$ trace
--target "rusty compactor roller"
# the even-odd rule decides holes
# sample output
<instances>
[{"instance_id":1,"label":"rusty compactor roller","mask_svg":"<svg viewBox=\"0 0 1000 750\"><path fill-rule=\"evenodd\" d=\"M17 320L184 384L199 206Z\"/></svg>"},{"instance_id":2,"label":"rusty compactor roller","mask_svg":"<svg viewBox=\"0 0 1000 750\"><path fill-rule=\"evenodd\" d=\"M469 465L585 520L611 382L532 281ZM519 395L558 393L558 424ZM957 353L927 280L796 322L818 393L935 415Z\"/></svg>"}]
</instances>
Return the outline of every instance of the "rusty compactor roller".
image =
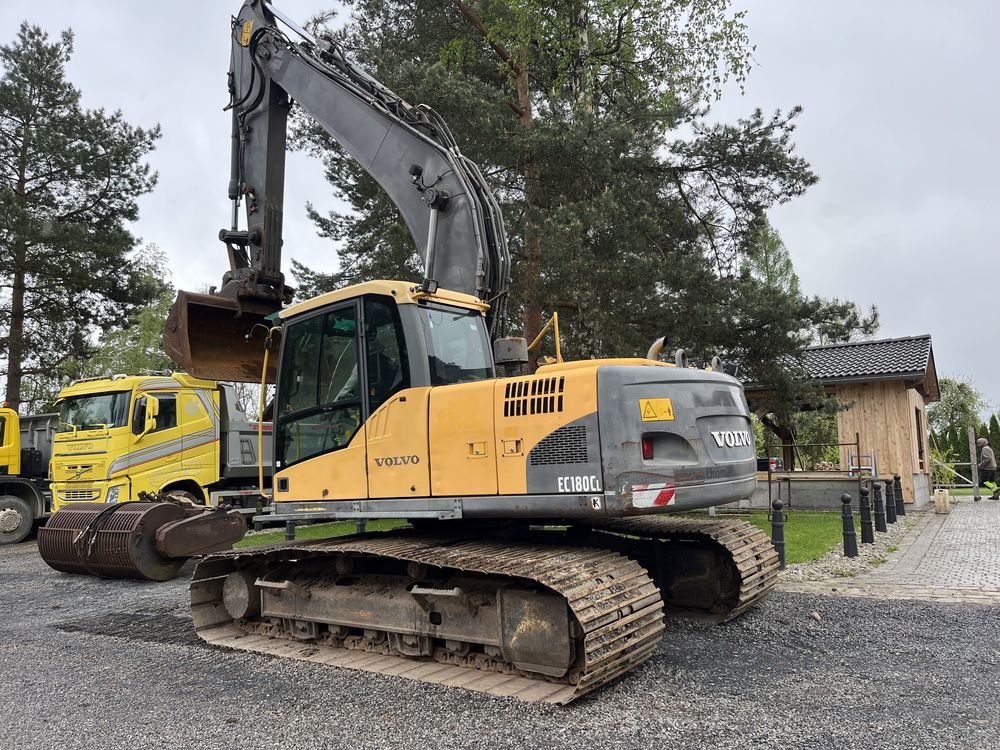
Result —
<instances>
[{"instance_id":1,"label":"rusty compactor roller","mask_svg":"<svg viewBox=\"0 0 1000 750\"><path fill-rule=\"evenodd\" d=\"M246 534L246 523L241 514L168 502L125 502L111 505L100 503L76 503L55 513L38 533L38 547L42 558L51 567L60 572L89 574L109 578L128 578L164 581L174 578L186 560L191 557L229 549Z\"/></svg>"}]
</instances>

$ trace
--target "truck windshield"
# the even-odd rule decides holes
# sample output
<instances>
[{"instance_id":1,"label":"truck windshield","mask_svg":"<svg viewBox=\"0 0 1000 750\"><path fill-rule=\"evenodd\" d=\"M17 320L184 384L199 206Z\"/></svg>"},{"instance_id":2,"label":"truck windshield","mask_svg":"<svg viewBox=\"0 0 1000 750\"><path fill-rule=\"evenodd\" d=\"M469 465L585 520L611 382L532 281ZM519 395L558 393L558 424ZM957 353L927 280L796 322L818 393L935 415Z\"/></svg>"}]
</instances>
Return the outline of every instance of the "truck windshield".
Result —
<instances>
[{"instance_id":1,"label":"truck windshield","mask_svg":"<svg viewBox=\"0 0 1000 750\"><path fill-rule=\"evenodd\" d=\"M58 432L73 432L78 430L119 427L127 425L130 392L125 391L64 398L59 405L60 412Z\"/></svg>"},{"instance_id":2,"label":"truck windshield","mask_svg":"<svg viewBox=\"0 0 1000 750\"><path fill-rule=\"evenodd\" d=\"M442 385L493 378L489 343L483 318L477 311L458 308L427 306L421 309L421 318L428 350L432 385Z\"/></svg>"}]
</instances>

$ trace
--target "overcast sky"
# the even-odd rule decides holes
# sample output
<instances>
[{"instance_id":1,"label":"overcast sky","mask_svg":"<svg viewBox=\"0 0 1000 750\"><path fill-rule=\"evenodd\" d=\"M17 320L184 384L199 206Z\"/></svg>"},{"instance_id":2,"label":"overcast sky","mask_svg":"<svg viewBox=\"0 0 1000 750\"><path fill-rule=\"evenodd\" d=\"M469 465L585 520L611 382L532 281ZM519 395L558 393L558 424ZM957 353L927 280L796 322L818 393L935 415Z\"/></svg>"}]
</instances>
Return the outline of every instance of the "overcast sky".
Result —
<instances>
[{"instance_id":1,"label":"overcast sky","mask_svg":"<svg viewBox=\"0 0 1000 750\"><path fill-rule=\"evenodd\" d=\"M881 338L931 333L939 374L966 376L1000 409L1000 265L995 226L1000 209L1000 86L999 4L994 0L955 2L863 0L743 0L757 53L744 97L735 91L716 105L711 118L729 122L759 107L767 111L804 106L794 140L821 180L807 194L772 212L772 221L786 241L806 292L851 299L862 305L878 304L882 318ZM120 108L133 124L163 126L163 136L151 161L161 180L155 192L143 199L136 233L169 254L175 286L190 289L220 282L226 264L224 247L215 236L228 221L229 119L225 113L229 18L239 7L237 0L179 0L170 4L116 0L4 0L0 6L0 39L9 43L23 19L53 32L72 27L77 47L68 71L88 107ZM285 256L322 269L335 262L327 243L317 238L303 211L307 199L323 210L334 206L318 162L295 153L289 155L285 211ZM282 0L278 6L300 21L336 3L325 0Z\"/></svg>"}]
</instances>

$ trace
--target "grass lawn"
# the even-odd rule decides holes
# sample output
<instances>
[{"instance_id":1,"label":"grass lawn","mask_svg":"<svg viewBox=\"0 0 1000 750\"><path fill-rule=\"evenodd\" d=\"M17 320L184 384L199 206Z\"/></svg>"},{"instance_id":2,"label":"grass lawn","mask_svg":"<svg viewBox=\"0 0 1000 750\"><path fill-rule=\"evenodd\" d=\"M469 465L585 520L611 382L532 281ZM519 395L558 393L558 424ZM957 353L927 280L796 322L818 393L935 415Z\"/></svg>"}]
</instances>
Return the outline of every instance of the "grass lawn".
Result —
<instances>
[{"instance_id":1,"label":"grass lawn","mask_svg":"<svg viewBox=\"0 0 1000 750\"><path fill-rule=\"evenodd\" d=\"M841 544L843 540L842 513L835 511L820 511L792 510L787 512L788 518L785 527L786 553L786 564L805 562L819 558L832 547ZM770 536L771 528L765 511L752 513L744 518L763 530ZM858 513L854 512L855 528L860 540L860 523Z\"/></svg>"},{"instance_id":2,"label":"grass lawn","mask_svg":"<svg viewBox=\"0 0 1000 750\"><path fill-rule=\"evenodd\" d=\"M967 487L965 488L958 488L949 490L950 494L954 496L974 496L973 488ZM984 487L979 487L980 496L985 497L990 497L991 491Z\"/></svg>"},{"instance_id":3,"label":"grass lawn","mask_svg":"<svg viewBox=\"0 0 1000 750\"><path fill-rule=\"evenodd\" d=\"M356 522L352 520L300 526L296 527L296 540L317 539L348 535L356 532ZM284 528L276 530L253 534L248 536L236 544L235 548L242 548L273 544L284 541ZM385 531L404 525L407 521L399 519L376 519L367 521L366 531Z\"/></svg>"},{"instance_id":4,"label":"grass lawn","mask_svg":"<svg viewBox=\"0 0 1000 750\"><path fill-rule=\"evenodd\" d=\"M786 560L788 564L803 562L818 558L832 547L842 543L842 521L840 512L793 510L788 512L788 520L785 527L786 549ZM300 526L296 530L296 540L327 538L356 533L356 525L353 520ZM242 548L273 544L284 541L284 529L279 529L250 535L236 544L236 548ZM392 519L368 520L366 531L384 531L406 524L404 520ZM771 530L766 512L760 511L742 517L763 530L769 535ZM855 512L855 527L860 537L859 517ZM721 519L727 514L720 514Z\"/></svg>"}]
</instances>

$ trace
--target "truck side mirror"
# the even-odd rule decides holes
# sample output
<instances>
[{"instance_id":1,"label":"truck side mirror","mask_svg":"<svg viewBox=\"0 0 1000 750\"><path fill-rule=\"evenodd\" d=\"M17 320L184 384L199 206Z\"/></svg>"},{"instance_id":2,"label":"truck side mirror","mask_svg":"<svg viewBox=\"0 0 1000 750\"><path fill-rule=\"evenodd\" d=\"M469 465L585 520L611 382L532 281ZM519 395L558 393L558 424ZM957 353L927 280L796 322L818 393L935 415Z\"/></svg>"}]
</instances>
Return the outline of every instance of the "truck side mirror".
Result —
<instances>
[{"instance_id":1,"label":"truck side mirror","mask_svg":"<svg viewBox=\"0 0 1000 750\"><path fill-rule=\"evenodd\" d=\"M150 395L142 396L143 406L142 410L143 418L143 427L142 431L138 433L137 438L141 438L156 428L156 418L159 413L159 403L157 397Z\"/></svg>"}]
</instances>

